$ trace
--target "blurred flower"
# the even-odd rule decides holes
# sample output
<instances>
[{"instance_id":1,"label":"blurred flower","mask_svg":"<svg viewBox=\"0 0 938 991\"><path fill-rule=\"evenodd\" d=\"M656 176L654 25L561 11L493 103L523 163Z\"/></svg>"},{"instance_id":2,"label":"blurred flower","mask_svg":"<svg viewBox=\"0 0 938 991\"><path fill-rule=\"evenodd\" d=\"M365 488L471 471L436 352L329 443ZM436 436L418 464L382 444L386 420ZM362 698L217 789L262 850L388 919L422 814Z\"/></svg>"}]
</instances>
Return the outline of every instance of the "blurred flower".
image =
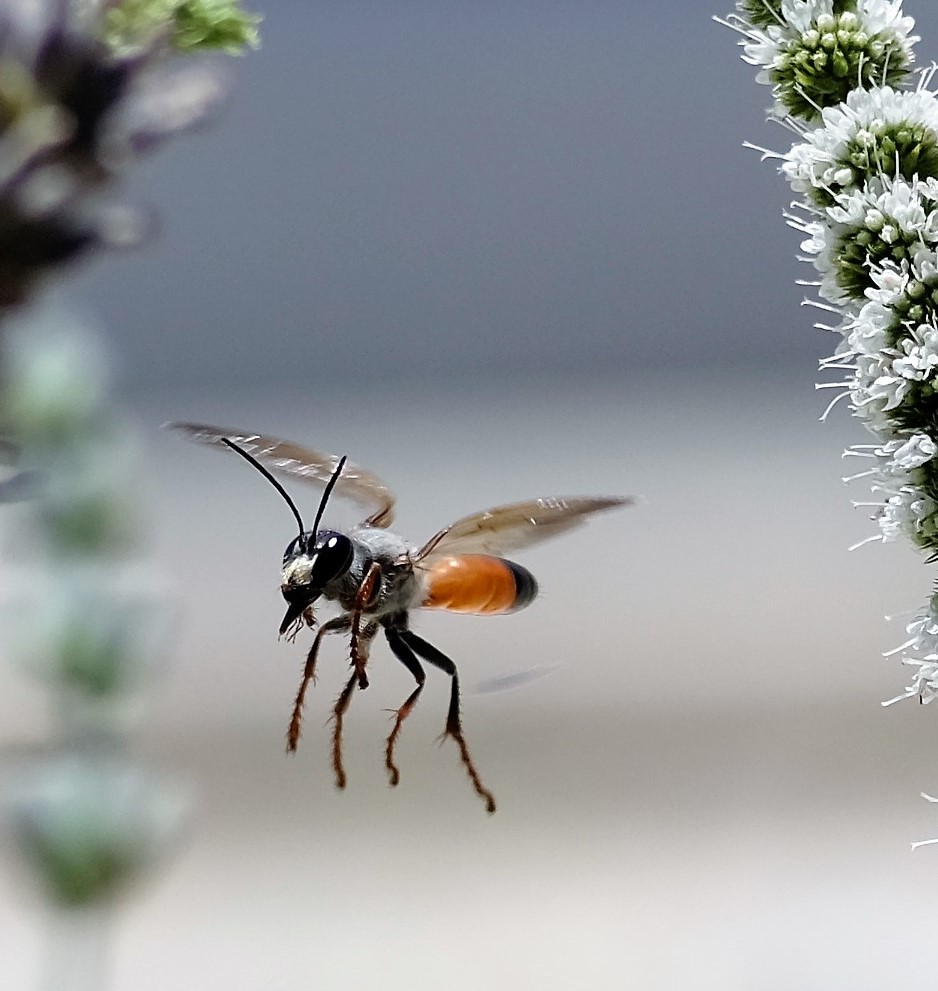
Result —
<instances>
[{"instance_id":1,"label":"blurred flower","mask_svg":"<svg viewBox=\"0 0 938 991\"><path fill-rule=\"evenodd\" d=\"M13 785L7 800L19 846L26 859L35 867L53 901L66 907L109 901L133 881L177 839L190 803L189 794L177 785L108 755L75 757L63 755L23 769L19 783Z\"/></svg>"},{"instance_id":2,"label":"blurred flower","mask_svg":"<svg viewBox=\"0 0 938 991\"><path fill-rule=\"evenodd\" d=\"M748 23L756 27L764 28L777 25L782 22L781 12L782 0L742 0L738 5L741 13Z\"/></svg>"},{"instance_id":3,"label":"blurred flower","mask_svg":"<svg viewBox=\"0 0 938 991\"><path fill-rule=\"evenodd\" d=\"M151 671L166 628L167 608L158 577L138 558L142 530L132 434L106 401L107 362L102 349L69 313L10 308L25 302L43 275L99 246L119 246L138 242L149 226L142 211L112 204L108 197L123 168L170 136L199 122L220 100L223 88L214 70L167 65L168 51L210 47L235 48L255 42L255 20L230 0L9 0L0 7L0 319L3 368L0 392L0 465L13 471L0 479L0 503L30 497L8 530L13 562L21 554L21 571L6 570L2 622L14 656L48 688L52 725L48 758L23 767L4 804L21 851L58 911L48 947L49 987L102 989L106 982L103 942L106 915L116 896L177 837L188 801L177 785L138 766L128 755L128 733L141 708L127 701Z\"/></svg>"},{"instance_id":4,"label":"blurred flower","mask_svg":"<svg viewBox=\"0 0 938 991\"><path fill-rule=\"evenodd\" d=\"M69 698L68 706L79 704L83 700L117 699L141 685L164 654L169 631L169 613L166 591L159 579L144 568L116 567L109 561L77 562L65 556L49 563L56 569L51 589L48 566L25 566L7 573L10 587L2 602L3 642L17 663Z\"/></svg>"},{"instance_id":5,"label":"blurred flower","mask_svg":"<svg viewBox=\"0 0 938 991\"><path fill-rule=\"evenodd\" d=\"M4 354L6 375L2 398L2 414L5 424L22 448L18 466L32 477L34 531L31 535L31 559L51 556L56 562L70 556L86 557L124 555L138 544L139 512L134 465L136 450L127 430L106 407L102 395L107 379L107 363L97 339L64 313L52 308L42 316L33 309L25 320L7 319Z\"/></svg>"},{"instance_id":6,"label":"blurred flower","mask_svg":"<svg viewBox=\"0 0 938 991\"><path fill-rule=\"evenodd\" d=\"M135 156L154 147L161 140L200 121L220 101L222 86L216 75L205 70L159 71L160 49L156 46L130 54L115 54L95 34L87 8L65 2L41 5L41 17L35 17L36 5L24 0L9 0L0 13L0 307L22 303L40 275L97 247L135 244L144 234L148 223L141 211L102 202L98 195Z\"/></svg>"},{"instance_id":7,"label":"blurred flower","mask_svg":"<svg viewBox=\"0 0 938 991\"><path fill-rule=\"evenodd\" d=\"M103 988L106 982L105 930L114 901L177 839L188 804L187 794L172 780L143 769L130 754L129 733L142 712L140 690L165 647L169 613L161 579L139 556L142 526L131 435L106 401L107 363L102 347L71 316L51 310L40 315L34 306L6 320L4 389L1 394L3 421L17 441L19 463L32 481L32 497L9 527L0 624L8 654L47 688L52 729L46 758L23 764L7 783L4 809L20 851L55 909L46 957L50 987ZM9 456L14 445L5 444L0 451Z\"/></svg>"},{"instance_id":8,"label":"blurred flower","mask_svg":"<svg viewBox=\"0 0 938 991\"><path fill-rule=\"evenodd\" d=\"M104 39L115 52L130 51L139 46L148 46L156 38L165 39L167 44L181 51L193 51L203 49L220 49L230 54L238 54L246 47L258 47L257 25L262 18L241 10L237 0L109 0L104 21Z\"/></svg>"}]
</instances>

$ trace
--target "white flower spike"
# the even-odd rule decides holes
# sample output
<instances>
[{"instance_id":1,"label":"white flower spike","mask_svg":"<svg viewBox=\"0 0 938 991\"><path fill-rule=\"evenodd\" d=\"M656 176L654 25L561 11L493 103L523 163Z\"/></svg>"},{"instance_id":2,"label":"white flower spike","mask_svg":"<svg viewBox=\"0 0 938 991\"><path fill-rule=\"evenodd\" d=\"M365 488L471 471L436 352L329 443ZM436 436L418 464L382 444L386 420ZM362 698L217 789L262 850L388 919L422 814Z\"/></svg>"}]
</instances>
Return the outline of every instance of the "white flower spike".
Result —
<instances>
[{"instance_id":1,"label":"white flower spike","mask_svg":"<svg viewBox=\"0 0 938 991\"><path fill-rule=\"evenodd\" d=\"M840 316L822 329L835 331L840 339L833 355L821 362L821 371L841 378L819 384L838 392L828 411L842 398L876 440L874 445L857 445L844 454L865 458L866 469L844 479L869 483L874 498L854 504L871 507L878 533L858 544L906 539L925 552L929 563L938 562L938 97L930 90L936 67L912 75L914 21L903 13L901 0L738 0L735 13L720 22L740 33L744 61L759 68L758 81L772 86L775 104L771 112L799 137L787 154L764 153L762 158L774 158L800 200L785 218L803 236L801 251L818 273L819 306ZM885 704L916 697L925 704L938 697L938 580L930 600L907 626L907 640L893 651L913 673L905 690Z\"/></svg>"}]
</instances>

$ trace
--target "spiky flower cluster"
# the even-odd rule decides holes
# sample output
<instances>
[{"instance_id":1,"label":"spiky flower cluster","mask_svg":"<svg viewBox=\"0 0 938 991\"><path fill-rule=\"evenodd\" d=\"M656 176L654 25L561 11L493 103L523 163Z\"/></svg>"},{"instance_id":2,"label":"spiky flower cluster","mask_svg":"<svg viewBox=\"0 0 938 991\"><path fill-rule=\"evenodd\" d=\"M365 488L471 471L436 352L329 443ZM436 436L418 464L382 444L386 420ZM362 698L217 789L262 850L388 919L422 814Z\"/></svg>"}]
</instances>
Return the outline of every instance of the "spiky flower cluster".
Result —
<instances>
[{"instance_id":1,"label":"spiky flower cluster","mask_svg":"<svg viewBox=\"0 0 938 991\"><path fill-rule=\"evenodd\" d=\"M736 13L723 22L742 34L743 60L762 67L757 80L773 87L775 114L800 136L798 142L780 158L780 170L801 199L787 220L805 235L802 250L819 274L817 305L835 315L829 327L841 337L833 355L821 363L822 370L843 376L820 386L836 390L877 441L852 447L844 455L868 461L868 467L849 478L869 480L874 496L873 505L878 532L868 540L907 539L927 554L929 562L938 561L938 96L930 89L936 68L912 75L913 20L903 15L901 0L739 0ZM938 697L938 585L934 595L907 626L908 639L894 651L915 673L900 698L918 696L924 703Z\"/></svg>"},{"instance_id":2,"label":"spiky flower cluster","mask_svg":"<svg viewBox=\"0 0 938 991\"><path fill-rule=\"evenodd\" d=\"M807 121L817 120L823 108L841 104L854 89L902 82L912 60L912 45L919 39L911 34L914 21L901 15L901 0L740 0L739 15L730 20L731 25L743 34L744 61L761 68L757 81L772 85L775 102L773 112L780 117L790 116Z\"/></svg>"}]
</instances>

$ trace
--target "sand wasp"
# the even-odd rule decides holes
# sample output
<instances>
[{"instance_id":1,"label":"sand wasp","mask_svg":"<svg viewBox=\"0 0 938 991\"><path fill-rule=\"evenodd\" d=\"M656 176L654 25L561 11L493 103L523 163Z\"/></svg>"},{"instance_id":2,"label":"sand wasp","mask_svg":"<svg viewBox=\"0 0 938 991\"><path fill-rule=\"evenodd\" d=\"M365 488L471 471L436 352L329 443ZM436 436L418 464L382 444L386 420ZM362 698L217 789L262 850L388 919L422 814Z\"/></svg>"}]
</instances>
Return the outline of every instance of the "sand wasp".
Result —
<instances>
[{"instance_id":1,"label":"sand wasp","mask_svg":"<svg viewBox=\"0 0 938 991\"><path fill-rule=\"evenodd\" d=\"M538 594L537 581L527 569L503 556L580 527L593 514L634 503L631 497L542 497L476 512L445 527L418 547L387 529L393 521L395 498L387 486L375 475L341 457L318 452L290 442L245 431L192 423L167 424L194 442L215 446L241 456L269 481L291 509L299 530L284 551L280 588L288 608L278 631L292 640L304 625L316 630L296 696L287 736L287 751L294 752L300 739L302 711L324 635L349 634L352 674L333 706L332 761L338 788L346 784L342 755L342 723L354 690L368 687L367 663L373 638L382 630L393 654L413 676L417 686L397 710L385 749L385 763L392 786L400 780L394 752L403 723L416 704L426 681L422 661L442 670L452 679L444 736L454 739L470 781L490 813L495 812L495 798L482 782L469 751L461 724L459 676L454 661L410 629L411 610L424 608L479 615L505 614L527 607ZM321 527L324 511L332 492L360 505L368 514L362 523L345 532ZM296 506L276 475L325 487L311 530L306 528ZM320 597L338 603L340 614L319 624L313 609Z\"/></svg>"}]
</instances>

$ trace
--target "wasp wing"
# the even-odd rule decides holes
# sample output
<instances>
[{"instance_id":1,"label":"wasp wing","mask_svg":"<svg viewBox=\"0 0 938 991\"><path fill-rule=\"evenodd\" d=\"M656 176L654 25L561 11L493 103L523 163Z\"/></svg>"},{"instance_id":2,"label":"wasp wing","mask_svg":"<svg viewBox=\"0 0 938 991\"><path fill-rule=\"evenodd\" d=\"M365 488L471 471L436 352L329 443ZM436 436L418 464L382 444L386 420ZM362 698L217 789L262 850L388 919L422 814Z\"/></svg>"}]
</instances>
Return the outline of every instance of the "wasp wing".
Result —
<instances>
[{"instance_id":1,"label":"wasp wing","mask_svg":"<svg viewBox=\"0 0 938 991\"><path fill-rule=\"evenodd\" d=\"M232 452L223 442L224 438L232 441L274 473L323 487L329 482L340 461L338 456L323 453L280 439L232 428L183 422L175 422L164 425L181 433L191 441L216 447L220 450ZM354 502L370 513L365 522L374 527L388 527L393 520L395 497L383 481L366 469L347 461L334 488L335 494Z\"/></svg>"},{"instance_id":2,"label":"wasp wing","mask_svg":"<svg viewBox=\"0 0 938 991\"><path fill-rule=\"evenodd\" d=\"M479 552L501 556L530 546L549 538L563 534L584 524L589 517L599 512L633 504L635 500L630 497L543 497L536 499L500 506L462 518L439 532L418 551L415 560L420 561L430 556Z\"/></svg>"}]
</instances>

